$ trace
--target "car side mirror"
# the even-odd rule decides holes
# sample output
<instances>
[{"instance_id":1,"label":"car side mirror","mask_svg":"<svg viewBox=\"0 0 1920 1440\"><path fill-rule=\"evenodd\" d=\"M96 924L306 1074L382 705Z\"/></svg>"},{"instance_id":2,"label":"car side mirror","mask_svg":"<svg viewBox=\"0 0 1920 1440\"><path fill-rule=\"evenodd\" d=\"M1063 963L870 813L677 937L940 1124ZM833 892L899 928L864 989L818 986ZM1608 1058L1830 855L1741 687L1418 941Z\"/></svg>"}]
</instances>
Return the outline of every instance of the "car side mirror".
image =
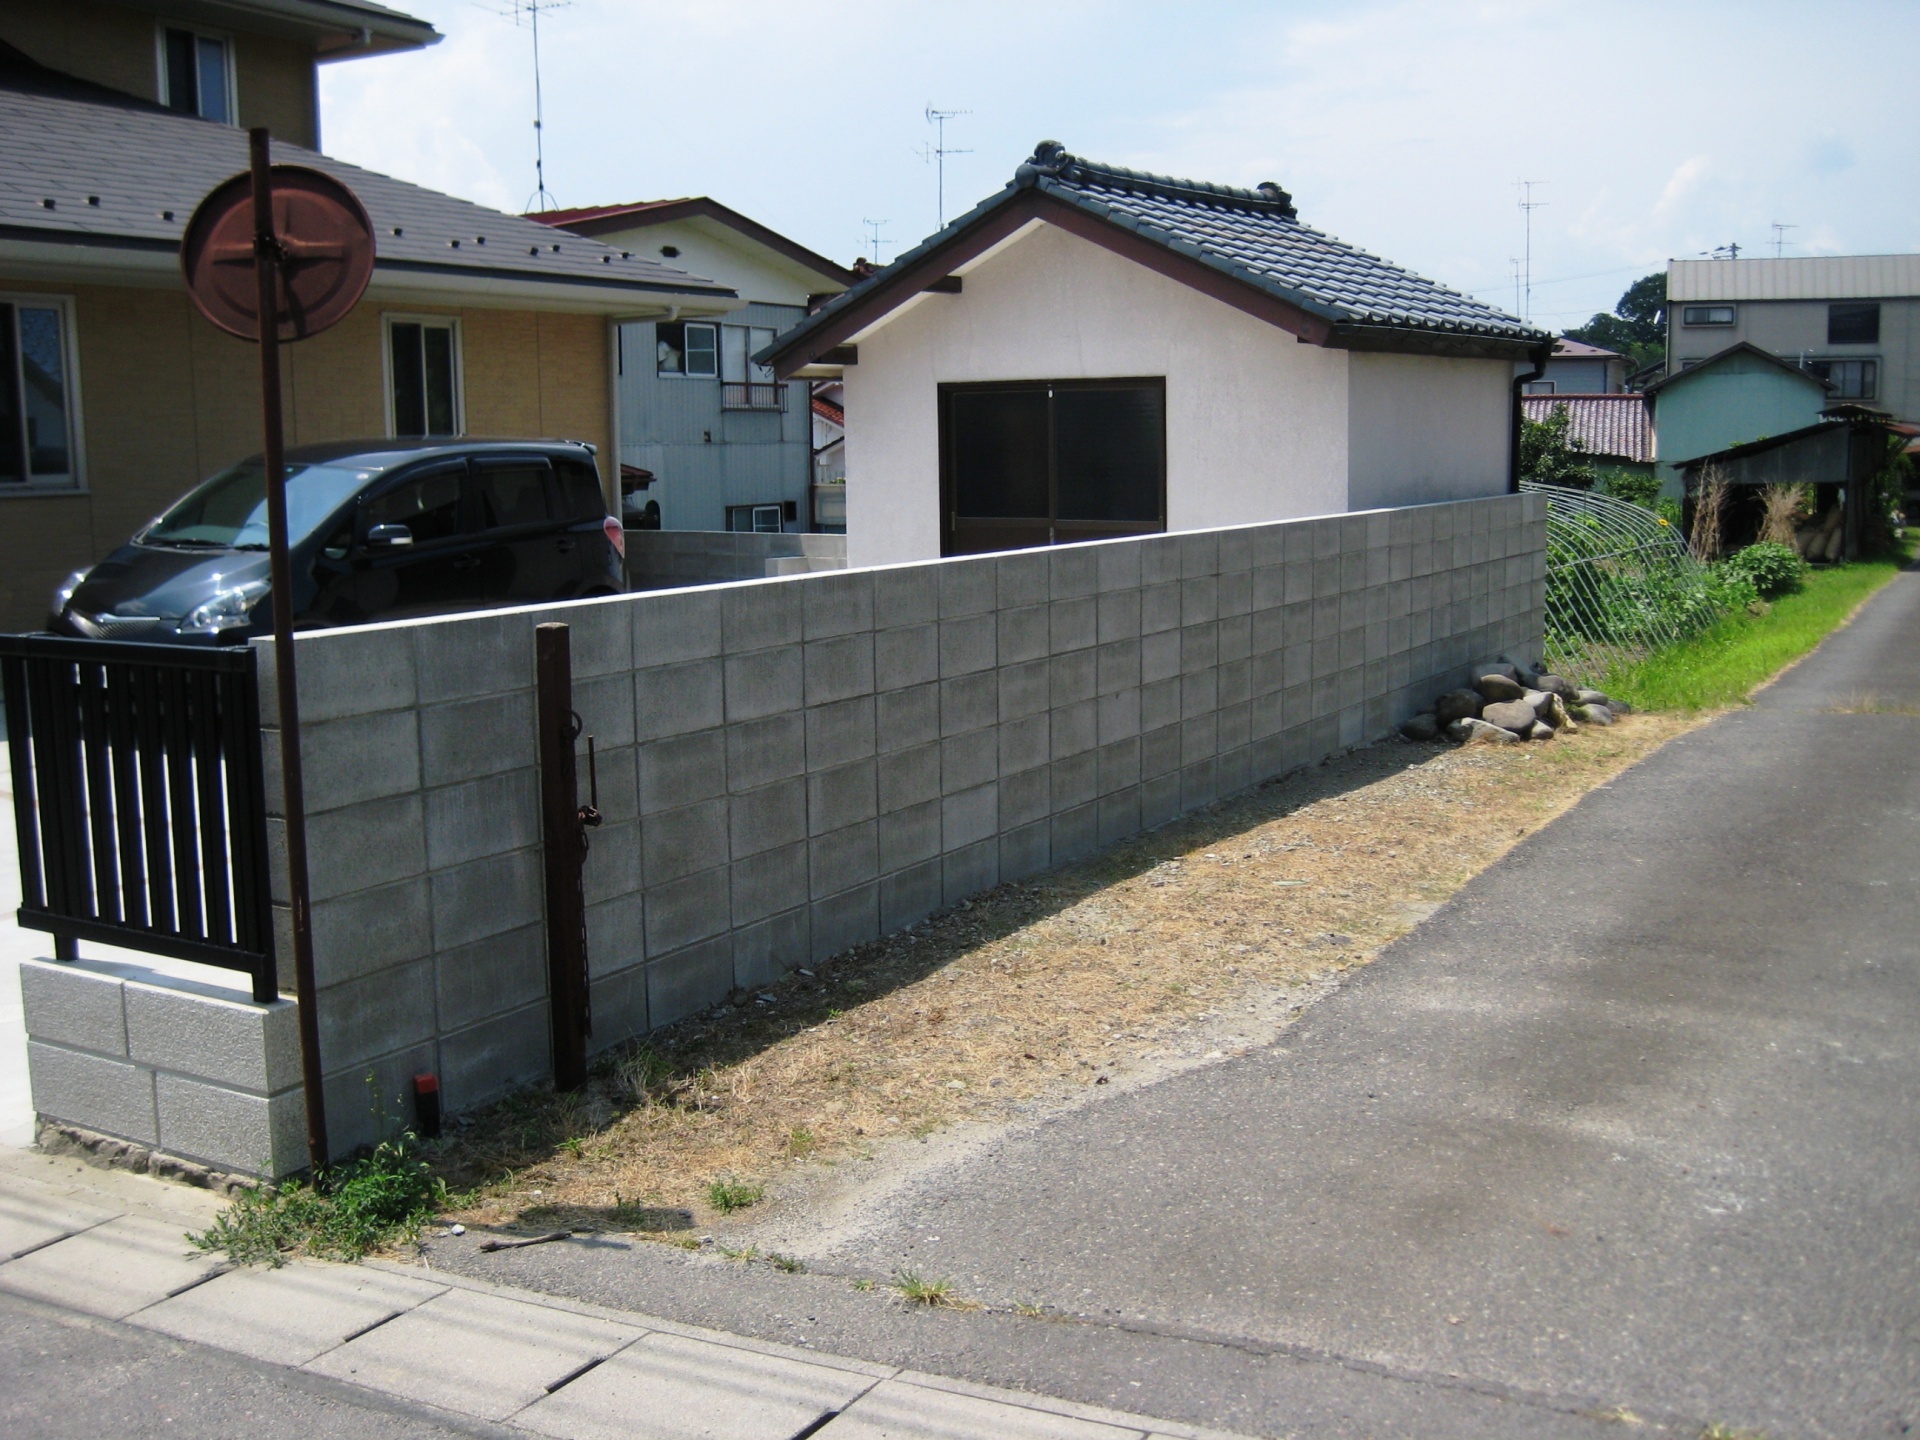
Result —
<instances>
[{"instance_id":1,"label":"car side mirror","mask_svg":"<svg viewBox=\"0 0 1920 1440\"><path fill-rule=\"evenodd\" d=\"M382 550L407 547L413 544L412 534L406 525L397 523L384 523L371 526L367 531L366 544L369 549Z\"/></svg>"}]
</instances>

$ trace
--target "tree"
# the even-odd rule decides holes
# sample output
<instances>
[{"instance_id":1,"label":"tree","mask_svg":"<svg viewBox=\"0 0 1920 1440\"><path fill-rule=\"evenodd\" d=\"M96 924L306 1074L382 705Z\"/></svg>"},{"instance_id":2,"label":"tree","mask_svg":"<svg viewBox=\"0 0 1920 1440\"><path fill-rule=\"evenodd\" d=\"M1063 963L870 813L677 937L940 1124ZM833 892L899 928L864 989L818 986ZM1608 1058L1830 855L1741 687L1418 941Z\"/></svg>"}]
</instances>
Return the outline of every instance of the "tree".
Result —
<instances>
[{"instance_id":1,"label":"tree","mask_svg":"<svg viewBox=\"0 0 1920 1440\"><path fill-rule=\"evenodd\" d=\"M1619 352L1630 358L1631 368L1636 369L1664 360L1666 339L1666 274L1660 270L1633 283L1624 293L1611 314L1597 313L1587 324L1564 331L1565 337Z\"/></svg>"},{"instance_id":2,"label":"tree","mask_svg":"<svg viewBox=\"0 0 1920 1440\"><path fill-rule=\"evenodd\" d=\"M1520 469L1522 477L1534 482L1584 490L1592 488L1595 478L1584 441L1570 434L1571 419L1566 406L1557 404L1545 421L1522 420L1520 444Z\"/></svg>"}]
</instances>

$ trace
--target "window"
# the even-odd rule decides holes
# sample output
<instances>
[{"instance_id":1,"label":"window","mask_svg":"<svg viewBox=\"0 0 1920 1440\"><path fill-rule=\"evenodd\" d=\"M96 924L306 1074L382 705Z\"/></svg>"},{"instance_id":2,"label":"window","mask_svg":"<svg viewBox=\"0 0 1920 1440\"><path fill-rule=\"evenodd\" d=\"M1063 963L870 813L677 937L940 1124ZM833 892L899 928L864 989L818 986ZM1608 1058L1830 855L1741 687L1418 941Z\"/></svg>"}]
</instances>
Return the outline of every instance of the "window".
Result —
<instances>
[{"instance_id":1,"label":"window","mask_svg":"<svg viewBox=\"0 0 1920 1440\"><path fill-rule=\"evenodd\" d=\"M397 438L451 437L462 433L458 321L447 319L407 319L387 318L390 419L390 432Z\"/></svg>"},{"instance_id":2,"label":"window","mask_svg":"<svg viewBox=\"0 0 1920 1440\"><path fill-rule=\"evenodd\" d=\"M963 554L1165 529L1164 381L1157 379L1000 383L941 386L944 552Z\"/></svg>"},{"instance_id":3,"label":"window","mask_svg":"<svg viewBox=\"0 0 1920 1440\"><path fill-rule=\"evenodd\" d=\"M1831 383L1833 387L1831 398L1851 400L1877 398L1877 361L1872 359L1823 359L1805 361L1805 369L1818 377Z\"/></svg>"},{"instance_id":4,"label":"window","mask_svg":"<svg viewBox=\"0 0 1920 1440\"><path fill-rule=\"evenodd\" d=\"M225 124L237 123L230 41L222 37L180 28L165 27L161 36L162 102L170 109Z\"/></svg>"},{"instance_id":5,"label":"window","mask_svg":"<svg viewBox=\"0 0 1920 1440\"><path fill-rule=\"evenodd\" d=\"M1557 382L1549 380L1537 380L1525 383L1524 393L1531 395L1552 395L1557 393Z\"/></svg>"},{"instance_id":6,"label":"window","mask_svg":"<svg viewBox=\"0 0 1920 1440\"><path fill-rule=\"evenodd\" d=\"M368 501L364 508L366 526L397 524L406 526L417 545L455 538L462 534L461 496L465 465L456 465L413 476L393 489Z\"/></svg>"},{"instance_id":7,"label":"window","mask_svg":"<svg viewBox=\"0 0 1920 1440\"><path fill-rule=\"evenodd\" d=\"M488 529L507 529L546 524L550 517L547 484L548 467L544 458L481 460L477 464L482 525Z\"/></svg>"},{"instance_id":8,"label":"window","mask_svg":"<svg viewBox=\"0 0 1920 1440\"><path fill-rule=\"evenodd\" d=\"M769 327L722 325L721 330L721 352L722 404L724 408L785 409L785 387L777 383L771 369L752 362L751 356L774 340L776 331Z\"/></svg>"},{"instance_id":9,"label":"window","mask_svg":"<svg viewBox=\"0 0 1920 1440\"><path fill-rule=\"evenodd\" d=\"M730 532L782 533L783 521L787 506L780 503L732 506L727 507L727 527Z\"/></svg>"},{"instance_id":10,"label":"window","mask_svg":"<svg viewBox=\"0 0 1920 1440\"><path fill-rule=\"evenodd\" d=\"M1831 345L1879 344L1880 307L1877 302L1862 303L1849 302L1830 304L1828 311L1827 343Z\"/></svg>"},{"instance_id":11,"label":"window","mask_svg":"<svg viewBox=\"0 0 1920 1440\"><path fill-rule=\"evenodd\" d=\"M1682 307L1682 322L1684 326L1694 327L1707 326L1732 326L1736 320L1736 307L1729 305L1699 305Z\"/></svg>"},{"instance_id":12,"label":"window","mask_svg":"<svg viewBox=\"0 0 1920 1440\"><path fill-rule=\"evenodd\" d=\"M656 324L657 370L660 375L675 375L690 378L716 378L719 373L718 347L718 326L711 323L682 322Z\"/></svg>"},{"instance_id":13,"label":"window","mask_svg":"<svg viewBox=\"0 0 1920 1440\"><path fill-rule=\"evenodd\" d=\"M79 483L75 391L72 359L70 302L61 298L0 295L0 494L11 488L73 487Z\"/></svg>"},{"instance_id":14,"label":"window","mask_svg":"<svg viewBox=\"0 0 1920 1440\"><path fill-rule=\"evenodd\" d=\"M559 458L553 462L559 485L563 517L568 520L598 520L607 517L607 506L597 471L588 461Z\"/></svg>"}]
</instances>

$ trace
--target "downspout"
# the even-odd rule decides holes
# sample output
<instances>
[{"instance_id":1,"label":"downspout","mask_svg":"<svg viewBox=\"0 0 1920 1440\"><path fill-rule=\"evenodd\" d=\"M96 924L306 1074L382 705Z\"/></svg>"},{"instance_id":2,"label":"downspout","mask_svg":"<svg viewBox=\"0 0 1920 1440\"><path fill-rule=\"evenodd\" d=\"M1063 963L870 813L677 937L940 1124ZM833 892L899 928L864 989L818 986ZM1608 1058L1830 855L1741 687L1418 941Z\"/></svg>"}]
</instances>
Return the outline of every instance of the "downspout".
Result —
<instances>
[{"instance_id":1,"label":"downspout","mask_svg":"<svg viewBox=\"0 0 1920 1440\"><path fill-rule=\"evenodd\" d=\"M1522 398L1525 385L1544 376L1546 365L1556 342L1549 340L1532 352L1534 363L1533 368L1514 377L1512 384L1510 423L1509 494L1520 493L1520 456L1523 413Z\"/></svg>"}]
</instances>

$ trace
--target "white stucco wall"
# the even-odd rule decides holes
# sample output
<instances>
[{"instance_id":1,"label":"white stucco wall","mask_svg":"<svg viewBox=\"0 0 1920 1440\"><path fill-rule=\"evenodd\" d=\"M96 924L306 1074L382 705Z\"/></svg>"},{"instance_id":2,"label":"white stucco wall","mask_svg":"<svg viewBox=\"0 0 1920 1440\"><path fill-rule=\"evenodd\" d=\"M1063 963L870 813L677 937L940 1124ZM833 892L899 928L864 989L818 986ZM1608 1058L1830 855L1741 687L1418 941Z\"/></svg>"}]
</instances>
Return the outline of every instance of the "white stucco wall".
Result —
<instances>
[{"instance_id":1,"label":"white stucco wall","mask_svg":"<svg viewBox=\"0 0 1920 1440\"><path fill-rule=\"evenodd\" d=\"M1166 377L1169 529L1197 529L1339 512L1348 508L1348 353L1302 344L1292 335L1055 227L1041 225L966 270L961 295L926 295L857 337L860 362L846 370L848 561L855 566L937 558L939 486L937 387L940 383L996 380L1160 376Z\"/></svg>"},{"instance_id":2,"label":"white stucco wall","mask_svg":"<svg viewBox=\"0 0 1920 1440\"><path fill-rule=\"evenodd\" d=\"M1354 352L1350 358L1348 509L1357 510L1505 494L1508 482L1511 415L1511 363L1504 361Z\"/></svg>"}]
</instances>

